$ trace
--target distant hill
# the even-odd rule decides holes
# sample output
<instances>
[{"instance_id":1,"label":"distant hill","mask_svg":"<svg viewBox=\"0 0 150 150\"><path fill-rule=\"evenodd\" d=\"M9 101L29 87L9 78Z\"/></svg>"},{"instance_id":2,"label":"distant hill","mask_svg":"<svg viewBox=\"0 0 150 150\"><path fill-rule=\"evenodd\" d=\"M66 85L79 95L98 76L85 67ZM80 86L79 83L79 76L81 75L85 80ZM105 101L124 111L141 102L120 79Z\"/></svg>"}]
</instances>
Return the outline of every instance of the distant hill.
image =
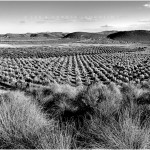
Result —
<instances>
[{"instance_id":1,"label":"distant hill","mask_svg":"<svg viewBox=\"0 0 150 150\"><path fill-rule=\"evenodd\" d=\"M54 32L50 33L34 33L30 34L31 39L32 38L37 38L35 37L40 38L48 38L53 39L58 38L62 38L65 34L61 32Z\"/></svg>"},{"instance_id":2,"label":"distant hill","mask_svg":"<svg viewBox=\"0 0 150 150\"><path fill-rule=\"evenodd\" d=\"M139 43L137 42L142 43L150 43L150 31L142 30L135 30L131 31L121 31L114 33L108 35L107 38L108 38L119 41L132 42Z\"/></svg>"},{"instance_id":3,"label":"distant hill","mask_svg":"<svg viewBox=\"0 0 150 150\"><path fill-rule=\"evenodd\" d=\"M103 31L98 33L100 34L107 35L112 34L117 32L119 31L113 30L111 31Z\"/></svg>"},{"instance_id":4,"label":"distant hill","mask_svg":"<svg viewBox=\"0 0 150 150\"><path fill-rule=\"evenodd\" d=\"M25 38L27 36L24 34L13 34L10 33L6 34L2 34L1 33L0 38L10 39L11 38Z\"/></svg>"},{"instance_id":5,"label":"distant hill","mask_svg":"<svg viewBox=\"0 0 150 150\"><path fill-rule=\"evenodd\" d=\"M117 31L113 30L111 31L104 31L95 33L83 32L74 32L70 33L56 32L48 32L34 33L16 34L9 33L7 34L0 34L0 40L8 41L15 40L25 40L23 41L30 40L43 40L60 39L74 39L79 40L90 39L94 39L94 41L100 41L119 42L124 43L128 42L137 43L149 43L150 45L150 31L142 30L124 31Z\"/></svg>"},{"instance_id":6,"label":"distant hill","mask_svg":"<svg viewBox=\"0 0 150 150\"><path fill-rule=\"evenodd\" d=\"M81 32L74 32L72 33L66 34L63 38L79 39L99 39L103 37L104 37L104 35L100 33L95 33Z\"/></svg>"},{"instance_id":7,"label":"distant hill","mask_svg":"<svg viewBox=\"0 0 150 150\"><path fill-rule=\"evenodd\" d=\"M33 33L17 34L10 34L12 33L5 34L1 34L0 37L1 40L28 40L33 39L38 40L42 39L40 40L44 39L42 40L47 39L56 39L64 37L66 34L67 33L57 32L50 32L52 33L48 32L42 32L40 33Z\"/></svg>"}]
</instances>

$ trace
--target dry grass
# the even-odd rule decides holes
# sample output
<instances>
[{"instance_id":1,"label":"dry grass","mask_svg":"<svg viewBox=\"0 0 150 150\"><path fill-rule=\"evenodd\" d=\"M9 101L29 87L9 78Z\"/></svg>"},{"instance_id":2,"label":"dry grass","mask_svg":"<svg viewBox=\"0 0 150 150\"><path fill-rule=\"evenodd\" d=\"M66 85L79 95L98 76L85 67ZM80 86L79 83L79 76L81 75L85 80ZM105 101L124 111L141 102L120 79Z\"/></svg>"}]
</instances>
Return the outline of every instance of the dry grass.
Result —
<instances>
[{"instance_id":1,"label":"dry grass","mask_svg":"<svg viewBox=\"0 0 150 150\"><path fill-rule=\"evenodd\" d=\"M9 93L1 95L0 100L1 101L0 108L0 134L1 132L0 141L0 148L12 148L23 149L21 148L32 149L36 148L41 149L41 148L45 149L52 148L59 149L70 148L71 142L71 136L67 132L68 129L60 131L58 123L53 120L48 120L46 119L46 115L42 113L40 107L38 106L22 93L18 92L9 92Z\"/></svg>"},{"instance_id":2,"label":"dry grass","mask_svg":"<svg viewBox=\"0 0 150 150\"><path fill-rule=\"evenodd\" d=\"M50 149L91 148L124 149L150 149L150 89L148 84L136 86L132 84L123 84L119 86L113 83L105 85L99 82L87 87L83 87L79 86L75 88L68 85L64 85L52 84L49 88L37 89L31 89L25 94L18 91L3 93L0 96L0 148L23 148Z\"/></svg>"}]
</instances>

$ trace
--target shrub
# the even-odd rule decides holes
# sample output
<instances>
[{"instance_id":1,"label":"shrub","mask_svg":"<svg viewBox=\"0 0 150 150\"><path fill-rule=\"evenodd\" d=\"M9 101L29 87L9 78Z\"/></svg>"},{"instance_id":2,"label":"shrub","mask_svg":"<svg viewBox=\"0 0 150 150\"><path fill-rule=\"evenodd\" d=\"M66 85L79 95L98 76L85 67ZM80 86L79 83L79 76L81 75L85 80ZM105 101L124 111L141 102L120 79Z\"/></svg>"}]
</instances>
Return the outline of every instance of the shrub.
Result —
<instances>
[{"instance_id":1,"label":"shrub","mask_svg":"<svg viewBox=\"0 0 150 150\"><path fill-rule=\"evenodd\" d=\"M91 106L95 109L97 109L102 112L101 113L105 115L109 115L113 113L118 110L121 104L122 100L122 95L120 91L118 86L116 84L112 83L109 84L109 86L105 85L100 82L97 83L92 85L88 88L88 90L86 96L87 96L87 100L90 106Z\"/></svg>"},{"instance_id":2,"label":"shrub","mask_svg":"<svg viewBox=\"0 0 150 150\"><path fill-rule=\"evenodd\" d=\"M100 149L100 148L105 149L103 148L112 149L140 149L149 148L150 128L149 124L150 116L150 110L148 105L142 105L137 103L138 98L143 97L143 101L147 99L147 96L145 96L145 91L141 89L133 87L132 85L128 85L126 84L119 88L113 84L108 85L107 87L101 84L101 87L98 88L95 84L92 88L93 91L100 89L104 86L106 90L101 90L102 95L104 96L107 91L113 91L112 97L108 99L110 100L110 101L104 104L108 104L106 105L102 105L102 103L107 101L107 97L100 97L104 100L102 102L101 100L96 114L92 115L90 120L87 120L87 124L85 124L84 131L80 132L80 136L85 141L84 145L83 143L79 141L80 145L81 145L85 148ZM112 105L111 101L114 101L113 100L113 94L116 93L120 99L118 105L114 105L119 109L113 113L115 109L114 108L110 109ZM96 93L90 93L91 98L92 98L97 95ZM98 93L100 96L99 91ZM96 99L97 97L93 98ZM121 94L120 92L121 89ZM109 95L108 93L107 96ZM121 96L122 93L122 98ZM117 99L116 97L115 100ZM117 114L117 119L116 117Z\"/></svg>"}]
</instances>

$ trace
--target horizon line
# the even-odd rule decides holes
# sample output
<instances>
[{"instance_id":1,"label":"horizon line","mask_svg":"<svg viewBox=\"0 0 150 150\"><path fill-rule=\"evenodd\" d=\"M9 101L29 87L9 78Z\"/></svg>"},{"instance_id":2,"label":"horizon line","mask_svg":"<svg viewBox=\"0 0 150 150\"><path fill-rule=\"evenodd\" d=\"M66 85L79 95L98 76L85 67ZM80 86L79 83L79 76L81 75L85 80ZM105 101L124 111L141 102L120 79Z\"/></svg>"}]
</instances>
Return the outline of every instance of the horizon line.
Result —
<instances>
[{"instance_id":1,"label":"horizon line","mask_svg":"<svg viewBox=\"0 0 150 150\"><path fill-rule=\"evenodd\" d=\"M16 33L11 32L5 33L0 33L0 35L13 34L29 34L36 33L34 34L43 33L74 33L78 32L89 33L98 33L102 32L115 31L119 32L128 31L150 31L150 29L145 29L147 30L141 29L136 29L134 30L110 30L98 31L94 32L93 30L93 32L83 31L79 31L67 32L57 31L49 32L51 31L37 32L26 32L18 33L14 32Z\"/></svg>"}]
</instances>

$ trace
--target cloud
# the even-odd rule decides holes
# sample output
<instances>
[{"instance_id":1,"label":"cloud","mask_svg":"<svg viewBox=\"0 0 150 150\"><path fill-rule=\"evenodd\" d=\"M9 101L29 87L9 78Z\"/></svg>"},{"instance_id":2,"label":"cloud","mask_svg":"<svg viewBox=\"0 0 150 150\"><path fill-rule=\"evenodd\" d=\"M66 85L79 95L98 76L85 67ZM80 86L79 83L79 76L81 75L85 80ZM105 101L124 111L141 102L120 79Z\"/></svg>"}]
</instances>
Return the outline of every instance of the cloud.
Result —
<instances>
[{"instance_id":1,"label":"cloud","mask_svg":"<svg viewBox=\"0 0 150 150\"><path fill-rule=\"evenodd\" d=\"M145 6L143 7L150 8L150 2L149 2L143 5Z\"/></svg>"},{"instance_id":2,"label":"cloud","mask_svg":"<svg viewBox=\"0 0 150 150\"><path fill-rule=\"evenodd\" d=\"M62 17L57 16L55 17L43 18L36 20L36 23L42 24L47 23L64 23L75 22L76 20L76 18L75 17L61 16Z\"/></svg>"},{"instance_id":3,"label":"cloud","mask_svg":"<svg viewBox=\"0 0 150 150\"><path fill-rule=\"evenodd\" d=\"M94 22L98 20L99 19L97 19L93 17L88 17L84 16L86 17L81 17L77 18L77 20L75 21L82 22Z\"/></svg>"},{"instance_id":4,"label":"cloud","mask_svg":"<svg viewBox=\"0 0 150 150\"><path fill-rule=\"evenodd\" d=\"M141 20L137 22L146 23L150 23L150 20Z\"/></svg>"},{"instance_id":5,"label":"cloud","mask_svg":"<svg viewBox=\"0 0 150 150\"><path fill-rule=\"evenodd\" d=\"M114 19L120 17L118 16L91 16L87 17L89 16L85 16L83 17L79 17L78 21L83 22L98 22L104 19Z\"/></svg>"},{"instance_id":6,"label":"cloud","mask_svg":"<svg viewBox=\"0 0 150 150\"><path fill-rule=\"evenodd\" d=\"M20 24L25 24L27 22L23 21L20 21Z\"/></svg>"},{"instance_id":7,"label":"cloud","mask_svg":"<svg viewBox=\"0 0 150 150\"><path fill-rule=\"evenodd\" d=\"M87 23L90 22L88 23L93 22L99 22L104 19L114 19L118 17L116 16L53 16L49 17L45 16L47 17L29 16L31 17L26 17L26 21L29 22L35 22L39 24L50 23L75 23L73 22L81 23L79 22L83 23L83 22Z\"/></svg>"},{"instance_id":8,"label":"cloud","mask_svg":"<svg viewBox=\"0 0 150 150\"><path fill-rule=\"evenodd\" d=\"M110 28L114 26L104 25L100 27L105 28Z\"/></svg>"},{"instance_id":9,"label":"cloud","mask_svg":"<svg viewBox=\"0 0 150 150\"><path fill-rule=\"evenodd\" d=\"M84 17L79 17L78 16L77 21L82 22L97 22L102 20L103 19L110 18L113 16L82 16Z\"/></svg>"}]
</instances>

